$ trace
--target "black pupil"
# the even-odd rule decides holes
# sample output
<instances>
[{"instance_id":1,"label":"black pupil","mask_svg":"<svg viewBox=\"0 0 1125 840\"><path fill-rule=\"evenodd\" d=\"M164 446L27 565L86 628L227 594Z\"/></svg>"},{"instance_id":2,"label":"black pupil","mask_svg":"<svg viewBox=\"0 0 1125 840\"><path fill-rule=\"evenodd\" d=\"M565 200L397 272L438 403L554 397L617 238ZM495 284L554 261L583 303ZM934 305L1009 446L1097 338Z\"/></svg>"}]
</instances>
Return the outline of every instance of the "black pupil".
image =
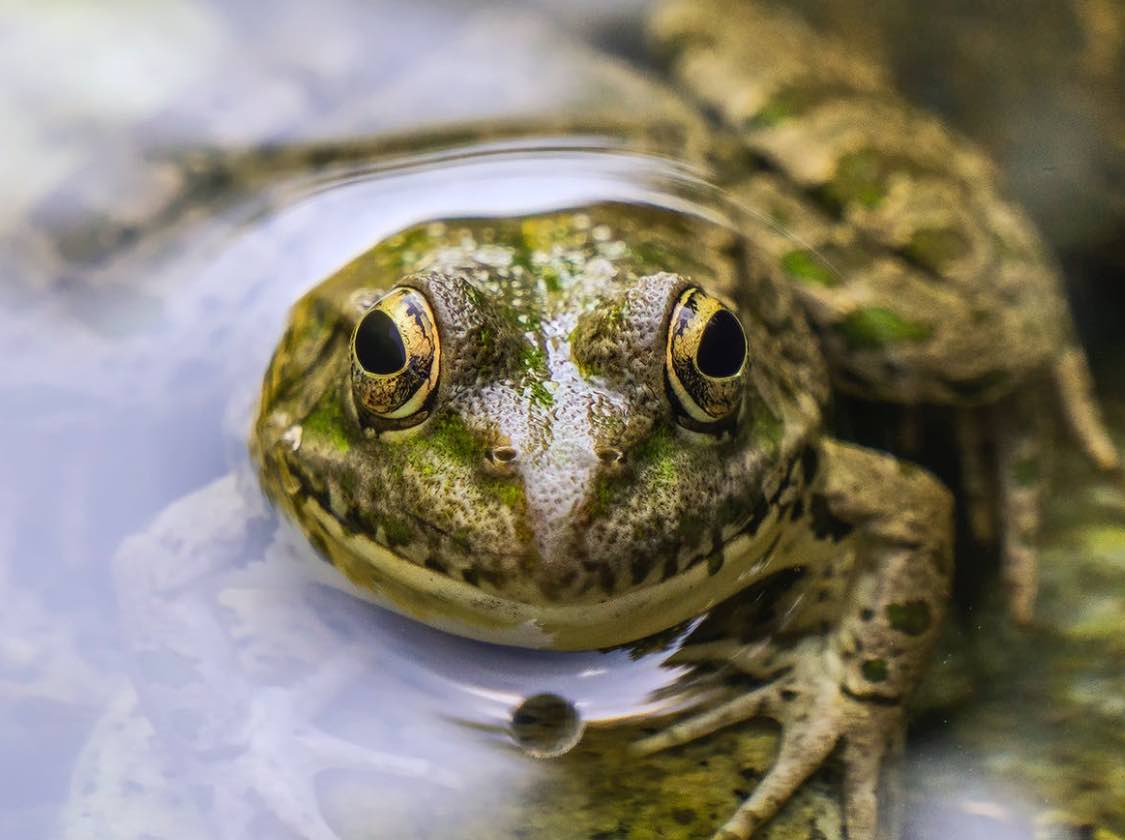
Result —
<instances>
[{"instance_id":1,"label":"black pupil","mask_svg":"<svg viewBox=\"0 0 1125 840\"><path fill-rule=\"evenodd\" d=\"M700 371L709 377L720 378L731 376L738 372L744 360L746 352L745 340L741 327L733 314L729 310L721 309L713 314L704 329L696 357L696 363Z\"/></svg>"},{"instance_id":2,"label":"black pupil","mask_svg":"<svg viewBox=\"0 0 1125 840\"><path fill-rule=\"evenodd\" d=\"M361 322L356 334L355 345L357 359L364 370L373 374L391 374L401 369L406 361L405 348L399 331L393 319L382 310L374 310L366 315Z\"/></svg>"}]
</instances>

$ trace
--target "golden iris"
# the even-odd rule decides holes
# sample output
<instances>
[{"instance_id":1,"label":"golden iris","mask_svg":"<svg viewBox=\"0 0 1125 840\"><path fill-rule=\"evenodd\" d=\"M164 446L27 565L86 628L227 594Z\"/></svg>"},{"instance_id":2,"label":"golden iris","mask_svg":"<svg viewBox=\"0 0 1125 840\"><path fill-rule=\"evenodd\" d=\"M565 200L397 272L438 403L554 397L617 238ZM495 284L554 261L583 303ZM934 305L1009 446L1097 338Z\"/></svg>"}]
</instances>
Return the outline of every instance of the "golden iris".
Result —
<instances>
[{"instance_id":1,"label":"golden iris","mask_svg":"<svg viewBox=\"0 0 1125 840\"><path fill-rule=\"evenodd\" d=\"M685 417L696 424L712 424L731 418L738 409L743 389L742 376L747 366L747 345L745 333L736 315L723 303L695 286L682 292L674 306L669 323L666 356L666 373L671 394Z\"/></svg>"},{"instance_id":2,"label":"golden iris","mask_svg":"<svg viewBox=\"0 0 1125 840\"><path fill-rule=\"evenodd\" d=\"M440 369L440 339L432 310L424 295L414 288L403 286L394 289L374 303L364 314L356 325L351 338L353 392L358 405L376 417L391 420L424 419L427 413L424 409L436 386Z\"/></svg>"}]
</instances>

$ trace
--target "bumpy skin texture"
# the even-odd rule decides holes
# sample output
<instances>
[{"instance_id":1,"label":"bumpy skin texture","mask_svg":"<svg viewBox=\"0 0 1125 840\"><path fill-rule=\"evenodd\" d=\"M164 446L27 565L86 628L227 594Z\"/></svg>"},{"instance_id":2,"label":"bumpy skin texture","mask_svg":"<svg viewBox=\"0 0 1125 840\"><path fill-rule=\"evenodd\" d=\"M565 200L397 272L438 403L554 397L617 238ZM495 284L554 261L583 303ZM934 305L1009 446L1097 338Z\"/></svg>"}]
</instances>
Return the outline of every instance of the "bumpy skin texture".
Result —
<instances>
[{"instance_id":1,"label":"bumpy skin texture","mask_svg":"<svg viewBox=\"0 0 1125 840\"><path fill-rule=\"evenodd\" d=\"M471 605L459 632L491 638L505 625L509 642L556 647L600 647L629 641L694 616L755 558L741 543L765 540L762 520L771 519L773 497L818 427L827 378L810 333L794 312L786 287L726 252L732 245L729 233L662 212L599 207L587 213L414 229L375 247L302 299L267 376L256 435L266 486L349 576L411 615L431 621ZM384 429L357 410L349 379L351 332L367 305L398 282L417 288L429 298L442 336L443 367L427 420L411 430ZM740 419L731 434L687 446L666 391L664 359L669 313L690 283L736 303L749 348ZM695 236L712 242L693 264L674 253ZM668 585L687 573L696 578L690 597ZM601 622L584 605L605 605ZM637 618L630 627L620 610Z\"/></svg>"},{"instance_id":2,"label":"bumpy skin texture","mask_svg":"<svg viewBox=\"0 0 1125 840\"><path fill-rule=\"evenodd\" d=\"M376 246L299 301L266 378L254 442L264 486L331 562L388 605L424 621L487 640L567 648L624 644L707 613L677 656L683 661L718 661L747 673L761 684L636 745L640 753L670 747L740 720L767 714L782 722L785 734L777 764L719 835L742 838L771 816L844 738L846 817L853 837L873 836L877 822L875 793L885 760L900 748L903 700L917 682L944 610L951 575L949 498L923 470L821 437L820 412L826 393L826 373L814 340L787 290L728 231L665 211L606 205L535 218L449 222L413 228ZM353 392L351 337L357 322L380 296L399 284L419 290L430 302L442 344L439 385L411 428L366 414ZM669 386L666 354L673 306L693 286L729 302L747 338L740 408L728 421L706 431L692 425ZM707 245L685 258L684 242Z\"/></svg>"},{"instance_id":3,"label":"bumpy skin texture","mask_svg":"<svg viewBox=\"0 0 1125 840\"><path fill-rule=\"evenodd\" d=\"M1002 197L995 168L971 143L897 97L882 72L845 45L819 36L796 16L733 0L663 3L651 23L652 38L668 57L672 76L732 133L734 150L725 180L755 220L746 225L747 236L790 280L825 349L835 387L864 397L905 404L947 404L960 408L966 487L979 537L1001 529L1004 573L1014 617L1030 621L1035 598L1038 519L1042 443L1029 429L1046 427L1058 403L1074 437L1101 469L1116 470L1120 463L1094 400L1084 354L1076 343L1057 268L1025 214ZM995 454L969 441L997 441ZM746 155L770 171L746 167Z\"/></svg>"}]
</instances>

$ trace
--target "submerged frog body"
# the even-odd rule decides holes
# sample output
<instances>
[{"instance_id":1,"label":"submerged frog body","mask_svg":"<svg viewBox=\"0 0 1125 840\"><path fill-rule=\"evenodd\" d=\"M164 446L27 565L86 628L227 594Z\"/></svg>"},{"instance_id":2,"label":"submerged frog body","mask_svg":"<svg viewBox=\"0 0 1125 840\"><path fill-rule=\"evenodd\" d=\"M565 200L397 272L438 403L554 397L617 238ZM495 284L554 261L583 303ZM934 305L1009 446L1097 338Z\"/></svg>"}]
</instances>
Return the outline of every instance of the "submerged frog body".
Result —
<instances>
[{"instance_id":1,"label":"submerged frog body","mask_svg":"<svg viewBox=\"0 0 1125 840\"><path fill-rule=\"evenodd\" d=\"M917 680L949 596L951 511L947 492L923 470L827 437L820 426L829 377L817 345L786 287L728 234L661 210L604 205L525 219L450 221L407 230L357 259L303 298L266 377L255 441L265 486L331 562L378 600L410 616L467 636L525 646L577 649L622 645L673 627L725 603L677 653L678 660L730 663L763 683L759 688L690 717L636 745L639 753L663 749L737 721L766 714L784 722L783 748L772 771L723 830L747 837L845 737L849 780L847 816L852 836L869 836L875 829L874 791L884 756L894 751L901 733L903 699ZM740 593L753 593L753 622L736 603ZM685 257L684 242L703 248Z\"/></svg>"}]
</instances>

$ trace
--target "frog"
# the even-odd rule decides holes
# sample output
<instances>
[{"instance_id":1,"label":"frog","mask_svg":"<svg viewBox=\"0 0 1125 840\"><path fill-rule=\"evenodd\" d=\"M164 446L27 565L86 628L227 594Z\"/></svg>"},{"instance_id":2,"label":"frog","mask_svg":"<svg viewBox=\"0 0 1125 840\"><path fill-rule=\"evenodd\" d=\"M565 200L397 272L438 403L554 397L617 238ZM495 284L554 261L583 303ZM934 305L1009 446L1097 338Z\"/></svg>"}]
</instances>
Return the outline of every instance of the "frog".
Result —
<instances>
[{"instance_id":1,"label":"frog","mask_svg":"<svg viewBox=\"0 0 1125 840\"><path fill-rule=\"evenodd\" d=\"M510 644L555 648L607 648L681 627L695 628L670 661L736 672L752 690L723 685L725 701L634 746L638 762L751 716L775 717L783 723L783 754L722 831L737 837L758 830L840 741L845 749L848 836L870 836L879 817L874 784L901 746L903 704L924 666L949 598L949 496L926 472L836 439L824 419L830 390L907 404L941 403L957 409L968 501L982 536L1002 524L1012 610L1026 621L1034 598L1034 536L1041 491L1039 411L1056 399L1091 459L1111 470L1117 458L1105 437L1052 262L1023 213L1002 199L996 171L972 146L897 97L883 73L788 15L749 5L665 3L649 25L665 76L650 88L676 102L679 135L660 124L659 147L700 166L743 207L738 238L709 245L709 236L691 236L696 259L642 257L629 249L648 235L616 210L520 221L520 236L494 221L446 219L446 230L407 230L403 238L425 246L386 280L368 285L358 262L303 300L268 376L253 445L267 491L332 562L323 570L358 583L355 590L443 630ZM269 760L250 772L276 817L305 836L332 837L301 778L321 766L311 754L286 755L267 702L242 721L244 686L236 686L230 709L209 701L233 676L207 672L208 689L176 699L175 684L138 669L139 693L160 698L141 712L177 735L175 717L189 711L209 724L191 748L218 752L256 743ZM191 534L226 544L213 510L255 528L265 515L226 482L207 487L208 505L178 503L115 563L120 595L142 648L169 637L188 646L202 614L156 617L149 604L184 597ZM707 388L703 403L738 407L716 424L687 384L651 380L672 355L665 322L654 315L643 336L603 304L615 282L638 305L730 313L746 343L741 397ZM414 415L360 420L354 387L376 406L380 391L358 373L328 384L353 348L341 339L372 309L374 326L415 311L411 350L434 352L420 424ZM416 556L418 523L401 509L352 504L359 486L333 483L392 463L354 460L374 448L414 460L403 476L453 476L481 507L462 510L440 553ZM648 564L638 542L619 546L618 566L567 575L565 546L586 526L631 506L638 522L661 523L649 548L695 534L690 556ZM206 157L191 180L246 187L292 171L316 172L386 150L351 143L282 153L277 148ZM527 528L525 460L540 445L538 468L551 468L546 431L562 433L577 498L586 479L595 503L578 506L590 521L555 519L548 539ZM599 253L579 256L584 280L564 306L561 283L574 280L576 265L534 277L545 255L526 244L523 222L553 228ZM514 565L467 566L484 510L493 514L496 540L517 538ZM555 412L593 399L616 440L591 451L581 418ZM553 295L515 305L505 269L520 265ZM698 560L703 542L760 515L754 534ZM470 332L478 327L456 404L441 401ZM244 636L262 642L265 612L242 602L237 613ZM642 358L655 362L625 396L611 374ZM642 480L666 479L679 469L686 477L645 507ZM465 279L463 319L452 318L448 275ZM534 489L543 511L562 469L547 469ZM451 502L428 483L418 502L436 512ZM320 740L317 745L345 761L378 760ZM472 137L518 135L524 127L474 127ZM382 568L352 555L366 533ZM542 579L533 575L533 555L559 560ZM764 629L744 620L747 603L768 614ZM734 555L767 560L744 577ZM308 375L287 381L280 371L309 361ZM274 568L258 570L251 585L269 590ZM441 238L466 229L480 249ZM299 661L313 673L325 663L303 650ZM668 587L629 597L660 575ZM391 150L425 145L410 133ZM831 715L807 717L816 698ZM302 458L338 457L295 470ZM382 548L414 559L395 565ZM767 293L749 301L743 283ZM717 451L742 455L720 465ZM733 486L754 488L736 502ZM925 574L915 588L900 576ZM291 772L285 793L275 774ZM340 403L320 401L334 387Z\"/></svg>"},{"instance_id":2,"label":"frog","mask_svg":"<svg viewBox=\"0 0 1125 840\"><path fill-rule=\"evenodd\" d=\"M737 613L741 592L772 616L750 633L734 619L696 644L690 634L673 661L722 662L756 681L751 689L636 743L642 756L681 744L746 719L767 715L780 721L784 732L775 765L715 837L747 839L842 742L847 836L876 837L878 779L902 738L903 707L934 643L952 584L951 496L920 467L834 439L823 425L830 369L783 272L750 243L674 224L654 211L595 206L548 216L437 221L403 231L348 264L299 301L266 374L252 444L263 487L331 565L379 603L447 631L496 643L560 649L604 648L633 643L713 611ZM690 260L670 244L677 240L698 246Z\"/></svg>"},{"instance_id":3,"label":"frog","mask_svg":"<svg viewBox=\"0 0 1125 840\"><path fill-rule=\"evenodd\" d=\"M767 619L749 639L735 621L710 641L684 644L676 657L730 663L761 684L635 744L640 755L668 748L739 721L769 714L786 729L775 766L715 837L749 837L843 739L848 836L876 836L875 785L901 734L904 698L918 678L946 607L952 573L951 498L926 471L830 438L822 429L828 370L783 281L731 243L641 209L595 206L544 217L437 222L404 232L356 259L300 300L266 375L252 443L265 489L333 565L382 604L447 631L504 644L561 649L606 648L638 641L715 610L740 592L770 589ZM670 241L710 245L679 265Z\"/></svg>"},{"instance_id":4,"label":"frog","mask_svg":"<svg viewBox=\"0 0 1125 840\"><path fill-rule=\"evenodd\" d=\"M865 838L893 830L895 806L878 809L878 783L902 745L904 704L924 669L952 590L952 502L942 484L916 465L835 439L823 420L830 386L883 402L954 405L973 526L982 535L1003 522L1004 576L1014 617L1029 622L1034 601L1044 395L1056 400L1091 459L1108 471L1119 463L1101 421L1055 268L1027 218L1001 198L990 163L967 142L887 93L886 81L840 46L826 42L813 58L790 47L811 37L796 20L748 5L671 3L651 26L672 57L671 73L716 117L730 147L709 150L721 184L743 204L739 241L711 244L705 232L685 234L704 255L679 265L660 219L593 205L561 216L442 220L404 231L350 263L300 300L266 374L251 446L264 489L327 561L376 602L448 632L497 643L566 650L634 644L702 616L740 613L737 601L752 601L771 616L754 633L734 619L696 644L690 635L670 661L721 664L744 673L752 687L633 745L640 756L669 749L749 718L772 717L783 731L776 763L714 837L748 839L841 744L846 835ZM995 464L985 465L985 441L996 441Z\"/></svg>"}]
</instances>

